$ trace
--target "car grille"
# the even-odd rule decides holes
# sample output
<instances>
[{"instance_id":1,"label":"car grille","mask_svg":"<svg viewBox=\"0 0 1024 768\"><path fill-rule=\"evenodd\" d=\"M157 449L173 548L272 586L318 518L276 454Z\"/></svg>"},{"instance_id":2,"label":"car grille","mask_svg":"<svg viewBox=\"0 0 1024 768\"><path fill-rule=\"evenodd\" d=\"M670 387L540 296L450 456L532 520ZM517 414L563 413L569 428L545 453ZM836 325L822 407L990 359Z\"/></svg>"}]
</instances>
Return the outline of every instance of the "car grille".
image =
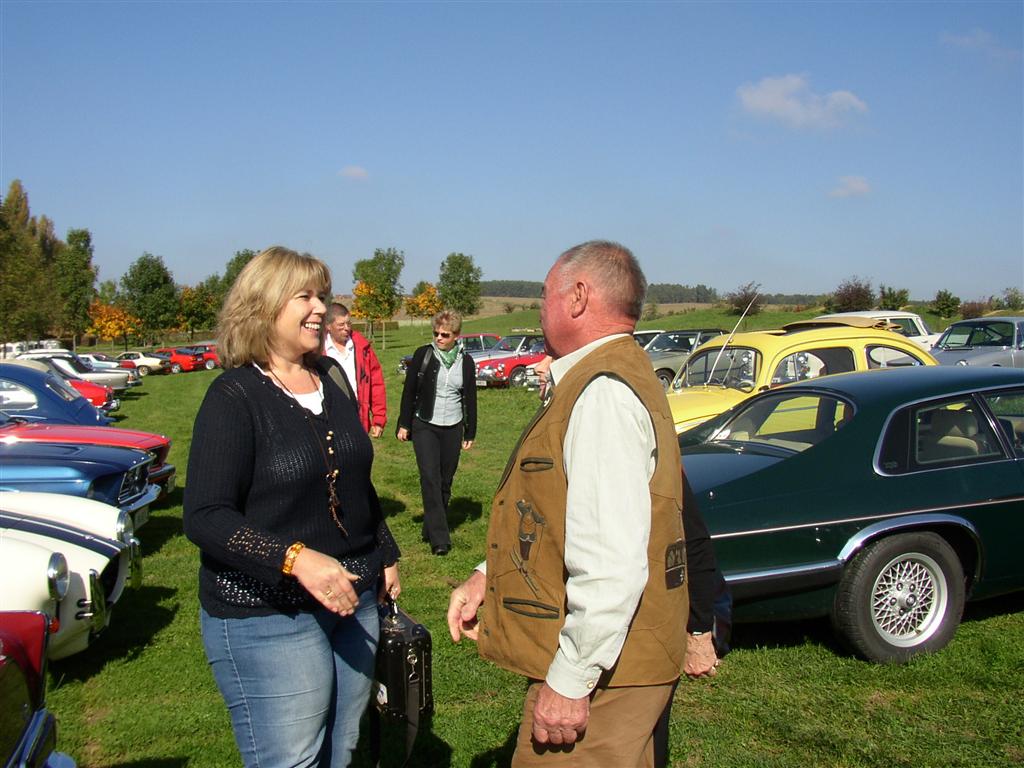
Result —
<instances>
[{"instance_id":1,"label":"car grille","mask_svg":"<svg viewBox=\"0 0 1024 768\"><path fill-rule=\"evenodd\" d=\"M124 504L144 492L148 482L148 471L151 460L137 465L124 474L118 496L118 505Z\"/></svg>"}]
</instances>

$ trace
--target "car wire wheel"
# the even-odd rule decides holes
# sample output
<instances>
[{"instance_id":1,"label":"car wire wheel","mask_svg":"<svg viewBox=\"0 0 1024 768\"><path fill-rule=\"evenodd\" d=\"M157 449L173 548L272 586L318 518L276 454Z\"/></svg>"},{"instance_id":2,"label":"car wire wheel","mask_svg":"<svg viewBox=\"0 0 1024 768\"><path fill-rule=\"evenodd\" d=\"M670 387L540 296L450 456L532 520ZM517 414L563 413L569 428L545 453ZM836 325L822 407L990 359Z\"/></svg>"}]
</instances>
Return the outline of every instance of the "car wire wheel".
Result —
<instances>
[{"instance_id":1,"label":"car wire wheel","mask_svg":"<svg viewBox=\"0 0 1024 768\"><path fill-rule=\"evenodd\" d=\"M941 567L930 557L921 553L911 553L896 557L884 566L875 582L872 597L872 617L876 629L887 642L900 647L913 646L927 639L938 629L949 599L948 588Z\"/></svg>"},{"instance_id":2,"label":"car wire wheel","mask_svg":"<svg viewBox=\"0 0 1024 768\"><path fill-rule=\"evenodd\" d=\"M525 367L519 366L512 370L509 376L508 382L510 387L522 387L526 385L527 377L527 373Z\"/></svg>"},{"instance_id":3,"label":"car wire wheel","mask_svg":"<svg viewBox=\"0 0 1024 768\"><path fill-rule=\"evenodd\" d=\"M954 635L961 619L965 598L965 583L963 567L956 553L944 539L935 533L922 531L887 536L866 546L846 567L837 590L832 615L833 626L846 643L858 654L870 660L883 663L905 662L916 654L938 651L947 645Z\"/></svg>"}]
</instances>

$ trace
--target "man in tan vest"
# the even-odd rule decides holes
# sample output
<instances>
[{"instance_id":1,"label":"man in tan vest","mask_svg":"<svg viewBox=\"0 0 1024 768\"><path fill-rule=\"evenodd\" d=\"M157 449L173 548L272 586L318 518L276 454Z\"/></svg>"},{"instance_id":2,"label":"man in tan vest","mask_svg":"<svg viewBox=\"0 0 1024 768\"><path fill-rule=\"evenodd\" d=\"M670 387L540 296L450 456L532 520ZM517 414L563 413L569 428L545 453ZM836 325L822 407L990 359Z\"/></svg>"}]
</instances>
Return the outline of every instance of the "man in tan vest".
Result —
<instances>
[{"instance_id":1,"label":"man in tan vest","mask_svg":"<svg viewBox=\"0 0 1024 768\"><path fill-rule=\"evenodd\" d=\"M512 766L556 765L625 768L653 766L652 731L678 677L685 650L687 598L682 520L682 487L678 446L668 403L643 350L631 339L646 291L646 281L632 252L617 243L591 240L562 253L545 279L541 321L551 356L551 395L525 430L508 463L492 504L486 561L452 595L446 619L454 642L465 636L477 641L481 655L530 679Z\"/></svg>"}]
</instances>

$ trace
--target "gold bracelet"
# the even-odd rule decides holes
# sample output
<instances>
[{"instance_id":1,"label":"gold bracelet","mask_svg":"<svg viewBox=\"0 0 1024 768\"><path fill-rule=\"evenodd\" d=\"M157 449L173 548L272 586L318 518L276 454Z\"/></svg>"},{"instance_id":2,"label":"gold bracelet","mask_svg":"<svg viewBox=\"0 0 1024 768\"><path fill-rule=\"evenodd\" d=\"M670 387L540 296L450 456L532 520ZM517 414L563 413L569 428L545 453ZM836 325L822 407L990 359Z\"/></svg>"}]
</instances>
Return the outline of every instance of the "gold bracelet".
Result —
<instances>
[{"instance_id":1,"label":"gold bracelet","mask_svg":"<svg viewBox=\"0 0 1024 768\"><path fill-rule=\"evenodd\" d=\"M296 541L287 549L283 565L281 570L284 575L288 576L292 574L295 560L300 552L306 547L301 541Z\"/></svg>"}]
</instances>

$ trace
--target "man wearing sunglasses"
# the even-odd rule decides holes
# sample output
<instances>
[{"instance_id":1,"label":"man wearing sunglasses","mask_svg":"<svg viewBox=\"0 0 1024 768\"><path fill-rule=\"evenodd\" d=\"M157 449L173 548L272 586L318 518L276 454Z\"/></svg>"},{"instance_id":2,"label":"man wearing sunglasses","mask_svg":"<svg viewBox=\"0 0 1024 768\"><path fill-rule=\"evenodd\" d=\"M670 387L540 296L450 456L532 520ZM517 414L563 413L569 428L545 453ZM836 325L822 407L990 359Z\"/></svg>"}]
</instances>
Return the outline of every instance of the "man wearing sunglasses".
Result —
<instances>
[{"instance_id":1,"label":"man wearing sunglasses","mask_svg":"<svg viewBox=\"0 0 1024 768\"><path fill-rule=\"evenodd\" d=\"M524 431L499 484L491 510L486 561L451 596L447 618L453 641L465 636L478 641L481 656L530 679L512 767L569 765L599 768L646 768L654 763L653 730L679 676L686 645L687 599L679 449L667 400L645 354L631 338L646 293L646 281L632 252L617 243L591 240L562 253L545 280L541 319L549 354L552 393Z\"/></svg>"}]
</instances>

